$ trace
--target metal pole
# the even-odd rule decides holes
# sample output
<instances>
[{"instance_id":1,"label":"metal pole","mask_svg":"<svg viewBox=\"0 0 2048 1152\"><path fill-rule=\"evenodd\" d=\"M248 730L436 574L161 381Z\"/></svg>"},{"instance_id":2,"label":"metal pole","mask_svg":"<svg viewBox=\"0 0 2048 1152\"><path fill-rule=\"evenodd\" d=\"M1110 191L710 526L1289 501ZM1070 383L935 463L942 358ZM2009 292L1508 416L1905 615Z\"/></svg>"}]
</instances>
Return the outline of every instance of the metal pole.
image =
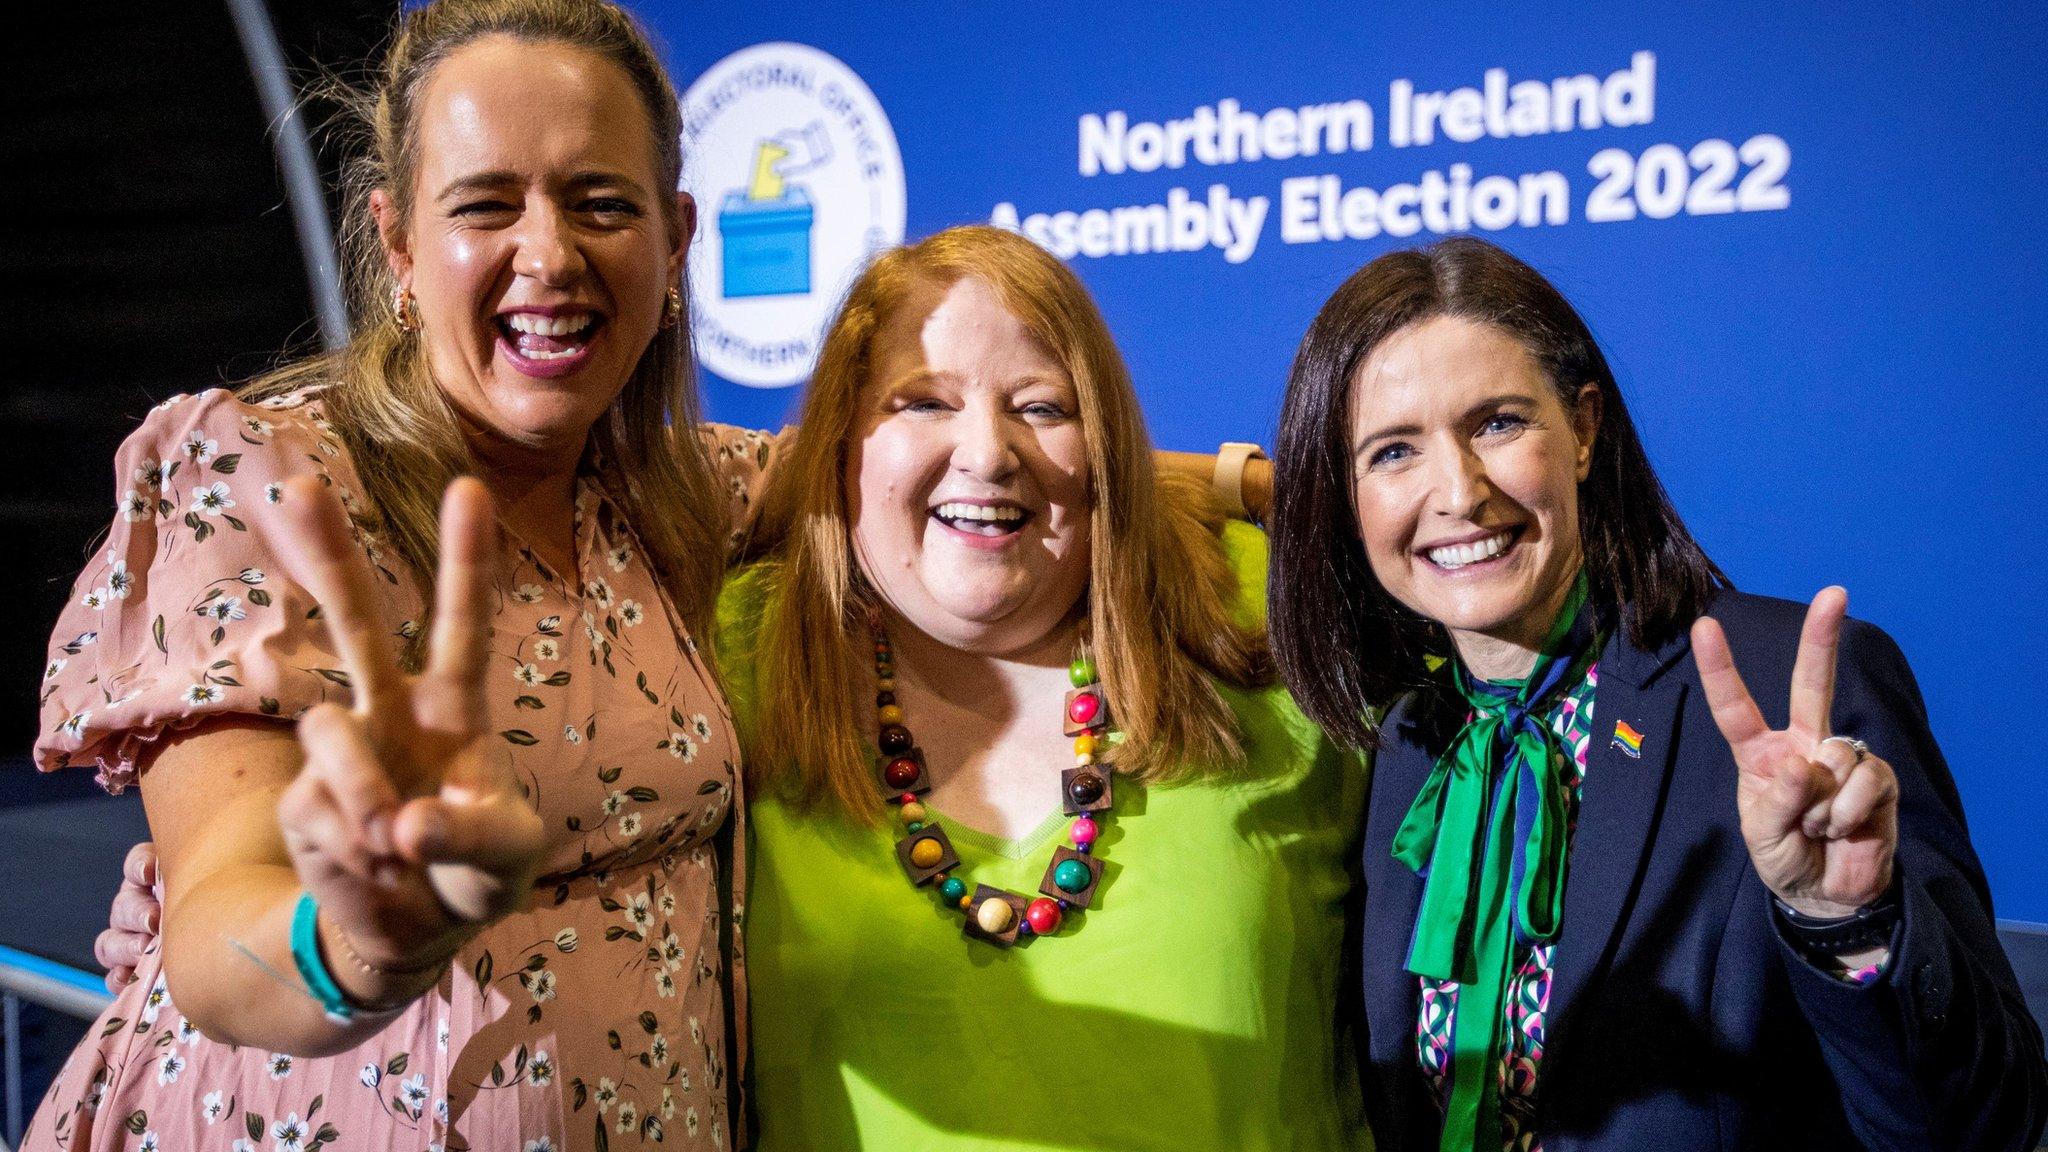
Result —
<instances>
[{"instance_id":1,"label":"metal pole","mask_svg":"<svg viewBox=\"0 0 2048 1152\"><path fill-rule=\"evenodd\" d=\"M332 351L347 343L349 326L345 298L340 281L333 232L319 173L284 56L264 0L227 0L268 120L272 127L278 164L285 183L324 345Z\"/></svg>"}]
</instances>

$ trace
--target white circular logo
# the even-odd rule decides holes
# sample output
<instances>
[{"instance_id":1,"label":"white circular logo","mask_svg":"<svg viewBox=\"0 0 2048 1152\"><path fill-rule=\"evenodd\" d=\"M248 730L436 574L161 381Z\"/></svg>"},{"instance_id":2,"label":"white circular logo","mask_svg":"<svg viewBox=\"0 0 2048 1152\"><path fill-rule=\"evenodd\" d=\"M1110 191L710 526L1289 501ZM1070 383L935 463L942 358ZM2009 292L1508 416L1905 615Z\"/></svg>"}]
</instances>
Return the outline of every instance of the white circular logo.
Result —
<instances>
[{"instance_id":1,"label":"white circular logo","mask_svg":"<svg viewBox=\"0 0 2048 1152\"><path fill-rule=\"evenodd\" d=\"M705 368L738 384L763 388L787 387L806 381L815 362L825 323L852 278L875 252L902 243L906 217L905 174L893 130L877 99L856 73L828 53L799 43L775 42L748 47L718 61L693 82L681 100L686 187L698 201L699 227L689 266L696 351Z\"/></svg>"}]
</instances>

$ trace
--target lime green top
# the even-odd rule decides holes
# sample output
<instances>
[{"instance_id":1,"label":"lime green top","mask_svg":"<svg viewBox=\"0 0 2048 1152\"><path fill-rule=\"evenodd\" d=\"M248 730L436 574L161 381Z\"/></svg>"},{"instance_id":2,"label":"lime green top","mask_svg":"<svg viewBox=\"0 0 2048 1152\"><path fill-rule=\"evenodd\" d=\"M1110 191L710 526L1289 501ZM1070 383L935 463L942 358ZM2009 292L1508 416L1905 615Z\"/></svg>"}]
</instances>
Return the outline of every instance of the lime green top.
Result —
<instances>
[{"instance_id":1,"label":"lime green top","mask_svg":"<svg viewBox=\"0 0 2048 1152\"><path fill-rule=\"evenodd\" d=\"M1349 1040L1337 1028L1347 873L1367 787L1362 769L1335 749L1279 689L1225 693L1244 724L1252 770L1232 781L1143 788L1122 780L1098 847L1108 867L1095 909L1073 913L1057 935L1007 949L963 937L961 912L942 907L933 887L913 888L895 859L895 823L862 829L818 809L805 814L768 795L751 802L752 871L746 912L755 1106L761 1152L864 1148L901 1152L1003 1149L1224 1150L1368 1148ZM959 852L961 878L1036 896L1049 856L1068 826L1049 785L1047 819L1014 842L982 834L934 812ZM760 568L734 575L720 604L721 668L743 726L756 690L751 649L766 594ZM1248 614L1263 612L1266 547L1257 529L1234 523L1225 532Z\"/></svg>"}]
</instances>

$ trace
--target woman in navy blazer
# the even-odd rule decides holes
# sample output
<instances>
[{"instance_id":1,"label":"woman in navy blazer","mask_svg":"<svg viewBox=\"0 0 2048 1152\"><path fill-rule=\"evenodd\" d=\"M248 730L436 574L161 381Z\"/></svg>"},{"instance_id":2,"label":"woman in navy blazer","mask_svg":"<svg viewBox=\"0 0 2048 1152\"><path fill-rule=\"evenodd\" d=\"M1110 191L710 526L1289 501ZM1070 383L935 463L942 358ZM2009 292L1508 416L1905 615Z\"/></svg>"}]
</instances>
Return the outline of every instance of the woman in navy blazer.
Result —
<instances>
[{"instance_id":1,"label":"woman in navy blazer","mask_svg":"<svg viewBox=\"0 0 2048 1152\"><path fill-rule=\"evenodd\" d=\"M1846 619L1842 590L1825 589L1808 608L1735 592L1686 531L1649 466L1607 364L1576 311L1539 274L1485 241L1459 239L1374 260L1336 292L1308 332L1289 384L1277 454L1270 620L1282 672L1305 709L1335 735L1375 752L1357 940L1367 1114L1384 1150L2022 1149L2035 1147L2048 1106L2041 1038L1998 943L1986 884L1914 679L1897 646L1877 627Z\"/></svg>"}]
</instances>

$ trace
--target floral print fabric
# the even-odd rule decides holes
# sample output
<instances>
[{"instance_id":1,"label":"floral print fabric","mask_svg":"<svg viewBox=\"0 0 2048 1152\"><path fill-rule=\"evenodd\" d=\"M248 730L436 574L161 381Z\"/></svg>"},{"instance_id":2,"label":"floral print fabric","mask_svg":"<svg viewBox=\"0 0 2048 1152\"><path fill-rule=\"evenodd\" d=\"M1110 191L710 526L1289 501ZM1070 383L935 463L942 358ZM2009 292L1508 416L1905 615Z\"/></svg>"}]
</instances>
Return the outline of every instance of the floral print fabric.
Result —
<instances>
[{"instance_id":1,"label":"floral print fabric","mask_svg":"<svg viewBox=\"0 0 2048 1152\"><path fill-rule=\"evenodd\" d=\"M581 479L576 502L576 572L559 573L512 541L501 570L488 685L490 747L523 783L551 837L535 903L477 936L439 985L369 1042L344 1055L313 1060L212 1042L179 1013L152 955L59 1074L27 1134L26 1149L219 1149L223 1152L504 1149L531 1152L651 1145L715 1148L729 1143L727 1011L744 1025L741 869L722 875L715 836L741 813L735 742L723 698L644 562L637 539L598 477ZM381 546L354 468L313 392L250 405L218 390L160 405L118 454L118 506L108 546L84 571L55 635L43 690L39 767L92 766L112 791L134 782L143 746L208 717L236 714L289 719L323 699L348 699L348 681L309 596L285 571L271 534L282 481L317 474L334 487L384 588L384 625L397 639L414 635L423 611L410 574ZM721 934L721 901L735 910L729 940Z\"/></svg>"}]
</instances>

